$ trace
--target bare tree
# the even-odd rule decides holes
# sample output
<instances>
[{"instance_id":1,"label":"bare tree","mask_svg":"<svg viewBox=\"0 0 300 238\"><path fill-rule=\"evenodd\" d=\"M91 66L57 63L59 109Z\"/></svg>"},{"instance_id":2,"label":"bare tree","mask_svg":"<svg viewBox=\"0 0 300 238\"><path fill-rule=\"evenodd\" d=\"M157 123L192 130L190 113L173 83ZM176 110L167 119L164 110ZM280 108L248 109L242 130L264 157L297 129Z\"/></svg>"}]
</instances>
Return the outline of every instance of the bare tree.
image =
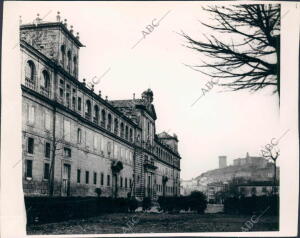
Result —
<instances>
[{"instance_id":1,"label":"bare tree","mask_svg":"<svg viewBox=\"0 0 300 238\"><path fill-rule=\"evenodd\" d=\"M189 65L193 69L213 78L221 79L219 85L228 87L234 91L245 89L252 91L257 91L268 86L276 87L273 93L277 92L280 97L280 5L276 4L262 5L263 4L255 5L243 5L219 6L205 7L204 10L212 14L213 18L210 24L202 23L205 26L217 33L213 35L204 35L205 41L199 41L195 39L183 32L181 34L187 41L186 47L199 52L211 60L202 60L202 64L193 66Z\"/></svg>"},{"instance_id":2,"label":"bare tree","mask_svg":"<svg viewBox=\"0 0 300 238\"><path fill-rule=\"evenodd\" d=\"M277 178L276 174L277 170L276 163L278 158L280 154L280 150L275 147L266 146L264 151L262 153L263 157L272 161L273 163L274 168L273 179L273 194L275 194L276 186L277 182Z\"/></svg>"}]
</instances>

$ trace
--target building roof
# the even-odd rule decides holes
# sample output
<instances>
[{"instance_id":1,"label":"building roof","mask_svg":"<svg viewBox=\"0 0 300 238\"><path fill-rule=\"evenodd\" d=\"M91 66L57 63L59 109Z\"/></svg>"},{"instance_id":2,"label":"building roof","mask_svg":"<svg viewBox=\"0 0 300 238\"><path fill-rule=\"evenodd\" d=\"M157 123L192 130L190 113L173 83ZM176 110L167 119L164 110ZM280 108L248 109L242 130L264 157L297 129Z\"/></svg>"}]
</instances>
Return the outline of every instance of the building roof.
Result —
<instances>
[{"instance_id":1,"label":"building roof","mask_svg":"<svg viewBox=\"0 0 300 238\"><path fill-rule=\"evenodd\" d=\"M159 139L173 139L177 141L178 143L178 139L176 134L172 134L174 135L172 136L166 132L164 131L158 134L157 135Z\"/></svg>"},{"instance_id":2,"label":"building roof","mask_svg":"<svg viewBox=\"0 0 300 238\"><path fill-rule=\"evenodd\" d=\"M24 24L20 26L20 29L24 30L28 29L45 28L59 28L65 32L68 36L69 37L73 40L78 47L84 47L84 46L79 40L79 36L74 36L73 34L63 23L59 22L41 22L37 24Z\"/></svg>"},{"instance_id":3,"label":"building roof","mask_svg":"<svg viewBox=\"0 0 300 238\"><path fill-rule=\"evenodd\" d=\"M274 182L272 181L244 181L246 182L236 185L239 186L274 186ZM277 180L276 185L277 186L279 185Z\"/></svg>"},{"instance_id":4,"label":"building roof","mask_svg":"<svg viewBox=\"0 0 300 238\"><path fill-rule=\"evenodd\" d=\"M157 118L155 110L155 109L152 103L153 97L153 92L149 89L142 93L142 99L138 99L132 98L134 99L117 100L113 100L109 101L114 107L118 109L124 113L128 115L132 115L135 113L133 113L136 108L139 108L145 110L155 121ZM144 97L146 96L145 95L149 97L149 99Z\"/></svg>"}]
</instances>

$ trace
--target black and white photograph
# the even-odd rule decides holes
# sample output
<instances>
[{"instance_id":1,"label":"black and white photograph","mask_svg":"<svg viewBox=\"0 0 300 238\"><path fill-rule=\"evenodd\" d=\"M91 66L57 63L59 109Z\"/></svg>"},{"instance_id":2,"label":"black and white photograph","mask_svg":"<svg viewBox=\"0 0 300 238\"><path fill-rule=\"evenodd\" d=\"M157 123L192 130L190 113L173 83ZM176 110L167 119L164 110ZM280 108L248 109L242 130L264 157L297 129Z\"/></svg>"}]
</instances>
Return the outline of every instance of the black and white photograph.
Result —
<instances>
[{"instance_id":1,"label":"black and white photograph","mask_svg":"<svg viewBox=\"0 0 300 238\"><path fill-rule=\"evenodd\" d=\"M7 1L3 3L1 110L1 209L2 237L27 237L91 235L119 237L148 236L243 236L267 237L272 236L296 236L298 229L299 156L298 104L299 96L299 46L300 6L297 2L181 1Z\"/></svg>"}]
</instances>

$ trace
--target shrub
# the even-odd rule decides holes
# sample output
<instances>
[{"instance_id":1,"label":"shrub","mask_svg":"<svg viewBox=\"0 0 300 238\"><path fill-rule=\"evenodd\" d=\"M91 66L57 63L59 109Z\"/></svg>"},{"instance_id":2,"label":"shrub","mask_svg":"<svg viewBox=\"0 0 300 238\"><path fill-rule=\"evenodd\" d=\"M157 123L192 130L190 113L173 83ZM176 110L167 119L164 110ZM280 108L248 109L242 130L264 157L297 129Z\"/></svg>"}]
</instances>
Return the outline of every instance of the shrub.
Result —
<instances>
[{"instance_id":1,"label":"shrub","mask_svg":"<svg viewBox=\"0 0 300 238\"><path fill-rule=\"evenodd\" d=\"M130 212L134 212L138 207L138 201L134 198L130 198L128 202L129 202L128 207L129 205L129 210Z\"/></svg>"},{"instance_id":2,"label":"shrub","mask_svg":"<svg viewBox=\"0 0 300 238\"><path fill-rule=\"evenodd\" d=\"M269 196L260 196L244 197L236 198L238 197L229 198L225 199L224 204L224 212L228 214L243 214L248 215L257 214L261 214L265 212L269 215L278 215L279 213L279 199L278 195L273 195Z\"/></svg>"},{"instance_id":3,"label":"shrub","mask_svg":"<svg viewBox=\"0 0 300 238\"><path fill-rule=\"evenodd\" d=\"M199 191L192 191L190 196L189 197L189 202L191 210L197 211L199 214L203 214L205 210L207 207L207 200L205 194Z\"/></svg>"},{"instance_id":4,"label":"shrub","mask_svg":"<svg viewBox=\"0 0 300 238\"><path fill-rule=\"evenodd\" d=\"M206 197L202 192L197 191L188 196L172 197L159 197L158 202L160 206L161 210L171 212L179 212L180 210L184 210L186 211L190 209L198 212L199 213L203 213L206 208L207 204Z\"/></svg>"},{"instance_id":5,"label":"shrub","mask_svg":"<svg viewBox=\"0 0 300 238\"><path fill-rule=\"evenodd\" d=\"M95 193L96 193L98 197L100 197L102 192L101 188L95 188Z\"/></svg>"},{"instance_id":6,"label":"shrub","mask_svg":"<svg viewBox=\"0 0 300 238\"><path fill-rule=\"evenodd\" d=\"M150 197L146 197L143 199L142 206L144 211L147 210L149 210L151 206L151 202L152 204L151 199Z\"/></svg>"}]
</instances>

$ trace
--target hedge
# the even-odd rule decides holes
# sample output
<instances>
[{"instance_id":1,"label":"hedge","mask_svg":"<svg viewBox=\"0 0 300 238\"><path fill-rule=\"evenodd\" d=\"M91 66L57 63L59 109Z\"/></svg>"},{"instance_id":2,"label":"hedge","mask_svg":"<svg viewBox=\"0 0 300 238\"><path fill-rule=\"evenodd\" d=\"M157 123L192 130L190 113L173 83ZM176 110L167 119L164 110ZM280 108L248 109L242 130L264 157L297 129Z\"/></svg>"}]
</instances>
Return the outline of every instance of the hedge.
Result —
<instances>
[{"instance_id":1,"label":"hedge","mask_svg":"<svg viewBox=\"0 0 300 238\"><path fill-rule=\"evenodd\" d=\"M126 212L134 211L138 206L138 202L134 199L125 198L91 197L25 197L25 205L27 213L27 223L41 223L56 222L70 219L79 218L84 218L99 215L103 213Z\"/></svg>"},{"instance_id":2,"label":"hedge","mask_svg":"<svg viewBox=\"0 0 300 238\"><path fill-rule=\"evenodd\" d=\"M189 196L169 197L159 197L158 202L160 206L160 207L163 211L174 212L178 212L181 210L189 211L187 210L195 211L199 213L203 214L207 206L207 201L206 197L202 192L194 191Z\"/></svg>"},{"instance_id":3,"label":"hedge","mask_svg":"<svg viewBox=\"0 0 300 238\"><path fill-rule=\"evenodd\" d=\"M279 213L279 196L277 195L274 195L270 196L259 196L245 197L235 198L237 197L229 198L225 199L224 204L224 213L231 214L247 214L245 215L254 214L262 214L262 213L270 215L278 215Z\"/></svg>"}]
</instances>

